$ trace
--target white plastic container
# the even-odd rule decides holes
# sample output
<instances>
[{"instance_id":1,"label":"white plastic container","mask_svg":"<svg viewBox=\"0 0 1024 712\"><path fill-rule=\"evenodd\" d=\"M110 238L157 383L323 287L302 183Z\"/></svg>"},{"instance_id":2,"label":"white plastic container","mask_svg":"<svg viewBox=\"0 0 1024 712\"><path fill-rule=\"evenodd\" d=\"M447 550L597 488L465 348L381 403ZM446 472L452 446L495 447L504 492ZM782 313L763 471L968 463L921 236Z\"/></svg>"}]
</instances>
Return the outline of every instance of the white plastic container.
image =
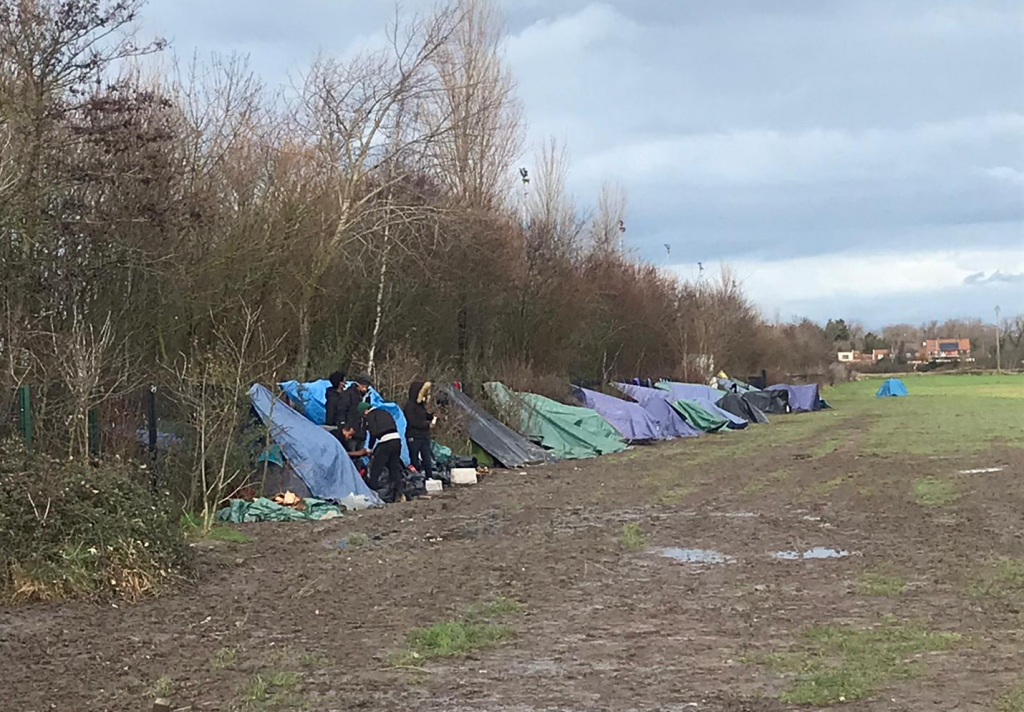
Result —
<instances>
[{"instance_id":1,"label":"white plastic container","mask_svg":"<svg viewBox=\"0 0 1024 712\"><path fill-rule=\"evenodd\" d=\"M451 472L451 479L453 484L462 485L474 485L478 483L477 472L475 468L453 468Z\"/></svg>"},{"instance_id":2,"label":"white plastic container","mask_svg":"<svg viewBox=\"0 0 1024 712\"><path fill-rule=\"evenodd\" d=\"M432 479L427 479L425 482L426 491L428 494L439 493L443 491L443 484L440 480Z\"/></svg>"}]
</instances>

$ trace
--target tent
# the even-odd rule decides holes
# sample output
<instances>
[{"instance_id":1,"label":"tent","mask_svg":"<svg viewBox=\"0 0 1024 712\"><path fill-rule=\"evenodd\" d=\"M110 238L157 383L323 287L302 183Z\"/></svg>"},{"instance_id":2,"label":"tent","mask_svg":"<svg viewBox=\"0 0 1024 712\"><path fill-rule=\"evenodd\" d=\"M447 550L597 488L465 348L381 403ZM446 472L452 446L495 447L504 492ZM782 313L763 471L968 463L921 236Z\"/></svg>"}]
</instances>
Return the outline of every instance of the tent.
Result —
<instances>
[{"instance_id":1,"label":"tent","mask_svg":"<svg viewBox=\"0 0 1024 712\"><path fill-rule=\"evenodd\" d=\"M760 391L761 390L742 381L721 376L717 378L718 388L727 392L733 392L741 394Z\"/></svg>"},{"instance_id":2,"label":"tent","mask_svg":"<svg viewBox=\"0 0 1024 712\"><path fill-rule=\"evenodd\" d=\"M694 427L704 432L718 432L728 428L730 424L729 420L707 410L694 400L671 400L671 406Z\"/></svg>"},{"instance_id":3,"label":"tent","mask_svg":"<svg viewBox=\"0 0 1024 712\"><path fill-rule=\"evenodd\" d=\"M785 391L788 395L788 405L793 412L810 412L820 410L823 403L819 394L819 386L813 383L805 385L777 384L769 386L766 390L771 391Z\"/></svg>"},{"instance_id":4,"label":"tent","mask_svg":"<svg viewBox=\"0 0 1024 712\"><path fill-rule=\"evenodd\" d=\"M789 412L788 399L788 392L784 390L766 391L752 390L742 394L741 397L752 406L765 413L772 414L783 414Z\"/></svg>"},{"instance_id":5,"label":"tent","mask_svg":"<svg viewBox=\"0 0 1024 712\"><path fill-rule=\"evenodd\" d=\"M584 406L595 411L613 426L628 441L641 441L661 439L664 437L658 424L641 405L623 400L603 393L583 388L576 388L575 393Z\"/></svg>"},{"instance_id":6,"label":"tent","mask_svg":"<svg viewBox=\"0 0 1024 712\"><path fill-rule=\"evenodd\" d=\"M468 416L466 430L469 437L473 442L505 467L514 468L557 461L556 456L531 442L507 427L458 389L449 385L443 385L439 389L448 396L450 402Z\"/></svg>"},{"instance_id":7,"label":"tent","mask_svg":"<svg viewBox=\"0 0 1024 712\"><path fill-rule=\"evenodd\" d=\"M275 400L269 390L259 384L254 384L249 392L253 407L269 430L270 439L279 446L287 461L306 485L310 493L316 498L335 501L352 510L381 504L380 499L365 483L339 442L332 434L315 424L281 400Z\"/></svg>"},{"instance_id":8,"label":"tent","mask_svg":"<svg viewBox=\"0 0 1024 712\"><path fill-rule=\"evenodd\" d=\"M309 420L318 425L324 425L326 416L326 391L332 387L329 380L321 380L305 383L293 380L278 384L293 404L300 406L301 411ZM401 437L402 447L401 458L406 465L410 462L407 444L405 439L406 421L404 414L400 406L394 403L386 401L375 389L369 388L369 401L372 406L386 410L394 419Z\"/></svg>"},{"instance_id":9,"label":"tent","mask_svg":"<svg viewBox=\"0 0 1024 712\"><path fill-rule=\"evenodd\" d=\"M521 423L520 430L525 437L551 450L559 457L566 459L580 459L623 451L626 446L619 432L596 412L587 408L568 406L536 394L513 392L497 381L483 384L487 394L498 407L504 409Z\"/></svg>"},{"instance_id":10,"label":"tent","mask_svg":"<svg viewBox=\"0 0 1024 712\"><path fill-rule=\"evenodd\" d=\"M673 400L703 399L715 403L722 394L722 392L707 385L675 382L669 381L662 381L657 384L657 388L667 391L671 396Z\"/></svg>"},{"instance_id":11,"label":"tent","mask_svg":"<svg viewBox=\"0 0 1024 712\"><path fill-rule=\"evenodd\" d=\"M737 393L727 393L719 399L717 404L719 408L744 419L749 423L768 423L768 419L763 411L750 403L744 396Z\"/></svg>"},{"instance_id":12,"label":"tent","mask_svg":"<svg viewBox=\"0 0 1024 712\"><path fill-rule=\"evenodd\" d=\"M876 397L904 397L908 396L908 390L905 384L899 379L892 378L885 380L876 393Z\"/></svg>"},{"instance_id":13,"label":"tent","mask_svg":"<svg viewBox=\"0 0 1024 712\"><path fill-rule=\"evenodd\" d=\"M634 400L646 411L657 424L664 438L674 438L697 437L701 432L688 423L669 403L670 394L664 390L623 383L616 383L615 387Z\"/></svg>"}]
</instances>

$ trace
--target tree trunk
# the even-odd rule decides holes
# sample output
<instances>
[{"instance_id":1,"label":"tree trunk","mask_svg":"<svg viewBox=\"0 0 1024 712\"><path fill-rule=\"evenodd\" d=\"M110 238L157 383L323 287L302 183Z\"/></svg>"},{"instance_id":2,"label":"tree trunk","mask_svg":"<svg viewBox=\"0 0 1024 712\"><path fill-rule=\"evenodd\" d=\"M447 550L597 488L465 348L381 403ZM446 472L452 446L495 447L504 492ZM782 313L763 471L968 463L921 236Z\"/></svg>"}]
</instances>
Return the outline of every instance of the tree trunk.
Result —
<instances>
[{"instance_id":1,"label":"tree trunk","mask_svg":"<svg viewBox=\"0 0 1024 712\"><path fill-rule=\"evenodd\" d=\"M367 361L367 369L370 376L374 375L375 363L378 343L382 322L384 303L385 286L387 275L388 262L391 245L389 216L385 215L383 238L383 250L378 279L378 287L376 299L375 317Z\"/></svg>"},{"instance_id":2,"label":"tree trunk","mask_svg":"<svg viewBox=\"0 0 1024 712\"><path fill-rule=\"evenodd\" d=\"M305 378L308 370L310 357L310 334L311 330L310 319L310 301L306 295L302 295L298 311L298 348L296 356L294 378L301 380Z\"/></svg>"}]
</instances>

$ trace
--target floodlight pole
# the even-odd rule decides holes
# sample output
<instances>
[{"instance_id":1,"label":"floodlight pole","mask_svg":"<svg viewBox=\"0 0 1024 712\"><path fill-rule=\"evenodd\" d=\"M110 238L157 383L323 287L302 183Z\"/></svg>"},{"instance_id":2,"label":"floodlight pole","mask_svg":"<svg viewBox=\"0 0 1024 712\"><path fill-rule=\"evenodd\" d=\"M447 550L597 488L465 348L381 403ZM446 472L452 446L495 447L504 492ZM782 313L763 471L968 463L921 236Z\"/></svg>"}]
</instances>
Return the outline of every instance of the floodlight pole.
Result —
<instances>
[{"instance_id":1,"label":"floodlight pole","mask_svg":"<svg viewBox=\"0 0 1024 712\"><path fill-rule=\"evenodd\" d=\"M997 373L1001 373L1001 357L1000 334L1000 308L997 304L995 308L996 322L995 326L996 328L996 345L997 367Z\"/></svg>"}]
</instances>

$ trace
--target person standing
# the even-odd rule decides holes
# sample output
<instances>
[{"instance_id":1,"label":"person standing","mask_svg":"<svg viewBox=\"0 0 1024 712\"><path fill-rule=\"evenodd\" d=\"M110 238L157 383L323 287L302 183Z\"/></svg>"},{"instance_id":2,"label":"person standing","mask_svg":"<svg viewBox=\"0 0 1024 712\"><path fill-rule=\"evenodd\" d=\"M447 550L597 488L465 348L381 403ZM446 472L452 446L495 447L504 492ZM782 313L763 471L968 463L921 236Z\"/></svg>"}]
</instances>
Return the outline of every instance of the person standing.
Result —
<instances>
[{"instance_id":1,"label":"person standing","mask_svg":"<svg viewBox=\"0 0 1024 712\"><path fill-rule=\"evenodd\" d=\"M346 375L344 371L336 371L328 377L331 387L327 389L326 396L325 418L324 427L331 432L341 441L341 428L348 422L343 416L341 409L346 381Z\"/></svg>"},{"instance_id":2,"label":"person standing","mask_svg":"<svg viewBox=\"0 0 1024 712\"><path fill-rule=\"evenodd\" d=\"M361 424L361 415L358 409L359 404L364 401L372 384L368 376L361 374L354 377L352 382L346 387L344 372L336 372L330 376L332 387L328 392L327 403L326 425L330 428L336 428L333 431L340 440L342 436L340 432L343 425L348 424ZM357 439L365 439L365 431L360 428L356 435Z\"/></svg>"},{"instance_id":3,"label":"person standing","mask_svg":"<svg viewBox=\"0 0 1024 712\"><path fill-rule=\"evenodd\" d=\"M385 503L394 503L403 493L403 464L401 458L401 437L394 419L386 410L361 402L357 407L369 436L368 446L371 450L368 484L380 497Z\"/></svg>"},{"instance_id":4,"label":"person standing","mask_svg":"<svg viewBox=\"0 0 1024 712\"><path fill-rule=\"evenodd\" d=\"M429 381L412 383L409 390L409 398L403 409L407 423L406 432L406 437L411 465L428 479L432 479L433 469L431 446L431 429L436 422L436 417L426 409L432 385Z\"/></svg>"}]
</instances>

